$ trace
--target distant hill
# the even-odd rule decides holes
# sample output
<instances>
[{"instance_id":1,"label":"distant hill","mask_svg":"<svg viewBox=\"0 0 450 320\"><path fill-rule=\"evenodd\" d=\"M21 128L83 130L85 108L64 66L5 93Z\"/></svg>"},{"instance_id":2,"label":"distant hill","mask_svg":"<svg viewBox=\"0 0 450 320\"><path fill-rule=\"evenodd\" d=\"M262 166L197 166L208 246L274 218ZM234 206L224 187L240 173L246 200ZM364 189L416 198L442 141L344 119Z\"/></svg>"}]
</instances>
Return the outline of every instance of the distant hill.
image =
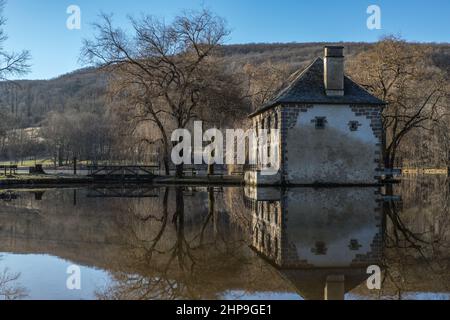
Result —
<instances>
[{"instance_id":1,"label":"distant hill","mask_svg":"<svg viewBox=\"0 0 450 320\"><path fill-rule=\"evenodd\" d=\"M0 110L7 110L20 119L20 127L26 127L36 126L44 120L48 112L73 110L97 112L102 112L106 102L106 95L107 79L105 75L99 72L94 67L75 71L50 80L37 80L33 81L27 80L17 82L18 86L7 83L0 83ZM229 45L221 47L219 52L231 70L237 70L246 63L259 64L270 60L273 64L286 63L293 71L305 65L316 57L321 56L325 43L282 43L268 44L262 43L260 44L251 44ZM434 60L436 65L450 73L450 44L432 44L434 51ZM346 47L345 53L348 59L369 48L372 44L366 43L338 43Z\"/></svg>"},{"instance_id":2,"label":"distant hill","mask_svg":"<svg viewBox=\"0 0 450 320\"><path fill-rule=\"evenodd\" d=\"M14 115L21 119L21 127L37 126L46 116L48 112L55 111L64 111L71 110L101 112L105 103L105 98L107 86L107 79L105 75L93 68L88 68L75 71L50 80L28 80L18 81L14 83L0 83L0 109L7 110Z\"/></svg>"},{"instance_id":3,"label":"distant hill","mask_svg":"<svg viewBox=\"0 0 450 320\"><path fill-rule=\"evenodd\" d=\"M329 43L276 43L272 44L258 43L252 44L243 44L223 46L221 49L222 56L233 64L238 65L249 63L259 64L268 61L275 63L286 63L290 65L294 68L302 66L319 56L323 56L323 47L326 45L334 45ZM335 43L333 44L345 46L346 56L350 57L363 51L368 49L372 44L364 43L341 43Z\"/></svg>"}]
</instances>

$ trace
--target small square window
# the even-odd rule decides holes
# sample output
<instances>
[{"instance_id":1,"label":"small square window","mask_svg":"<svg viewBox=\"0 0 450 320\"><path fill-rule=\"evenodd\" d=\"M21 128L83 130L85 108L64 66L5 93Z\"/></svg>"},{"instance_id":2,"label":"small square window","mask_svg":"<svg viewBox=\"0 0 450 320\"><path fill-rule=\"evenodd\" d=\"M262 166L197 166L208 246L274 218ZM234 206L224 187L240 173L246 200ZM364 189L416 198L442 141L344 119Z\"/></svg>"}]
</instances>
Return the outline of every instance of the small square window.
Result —
<instances>
[{"instance_id":1,"label":"small square window","mask_svg":"<svg viewBox=\"0 0 450 320\"><path fill-rule=\"evenodd\" d=\"M312 119L312 123L315 123L315 128L318 129L325 129L325 126L327 122L326 117L316 117L313 121Z\"/></svg>"},{"instance_id":2,"label":"small square window","mask_svg":"<svg viewBox=\"0 0 450 320\"><path fill-rule=\"evenodd\" d=\"M315 243L315 247L311 249L311 252L315 254L316 255L326 255L328 250L325 243L320 241L319 241Z\"/></svg>"},{"instance_id":3,"label":"small square window","mask_svg":"<svg viewBox=\"0 0 450 320\"><path fill-rule=\"evenodd\" d=\"M361 125L358 121L350 121L349 124L350 131L357 131L358 129Z\"/></svg>"},{"instance_id":4,"label":"small square window","mask_svg":"<svg viewBox=\"0 0 450 320\"><path fill-rule=\"evenodd\" d=\"M358 240L354 239L352 239L350 240L349 249L353 251L357 251L363 246L359 244Z\"/></svg>"}]
</instances>

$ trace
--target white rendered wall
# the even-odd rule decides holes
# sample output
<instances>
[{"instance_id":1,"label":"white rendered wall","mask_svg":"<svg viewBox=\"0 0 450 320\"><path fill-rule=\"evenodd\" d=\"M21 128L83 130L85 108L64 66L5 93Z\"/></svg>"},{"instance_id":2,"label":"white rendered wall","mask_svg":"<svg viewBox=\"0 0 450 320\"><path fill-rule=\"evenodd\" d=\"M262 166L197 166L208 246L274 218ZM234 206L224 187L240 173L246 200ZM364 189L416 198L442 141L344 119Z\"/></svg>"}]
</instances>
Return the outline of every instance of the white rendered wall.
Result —
<instances>
[{"instance_id":1,"label":"white rendered wall","mask_svg":"<svg viewBox=\"0 0 450 320\"><path fill-rule=\"evenodd\" d=\"M375 177L378 166L375 160L380 157L376 153L380 151L379 140L375 135L371 127L371 120L364 115L358 116L353 112L350 106L342 105L316 105L305 112L299 112L295 126L288 129L286 147L288 152L286 174L288 183L295 184L331 183L342 184L369 184L376 183ZM314 121L317 117L326 117L327 122L324 129L316 129ZM357 121L361 124L356 132L349 129L349 121Z\"/></svg>"}]
</instances>

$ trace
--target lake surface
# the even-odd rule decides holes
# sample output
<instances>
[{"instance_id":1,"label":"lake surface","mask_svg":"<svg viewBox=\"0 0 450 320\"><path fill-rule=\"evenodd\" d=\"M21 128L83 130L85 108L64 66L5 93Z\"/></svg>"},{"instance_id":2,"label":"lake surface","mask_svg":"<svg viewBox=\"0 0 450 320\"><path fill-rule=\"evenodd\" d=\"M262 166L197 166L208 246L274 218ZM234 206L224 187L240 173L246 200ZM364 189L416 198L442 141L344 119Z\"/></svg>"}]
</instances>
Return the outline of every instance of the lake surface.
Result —
<instances>
[{"instance_id":1,"label":"lake surface","mask_svg":"<svg viewBox=\"0 0 450 320\"><path fill-rule=\"evenodd\" d=\"M450 199L449 182L445 177L434 176L418 179L407 179L392 188L299 188L282 190L275 188L218 188L196 187L55 189L0 191L0 299L304 299L344 298L351 299L450 299ZM367 288L368 266L381 268L381 290Z\"/></svg>"}]
</instances>

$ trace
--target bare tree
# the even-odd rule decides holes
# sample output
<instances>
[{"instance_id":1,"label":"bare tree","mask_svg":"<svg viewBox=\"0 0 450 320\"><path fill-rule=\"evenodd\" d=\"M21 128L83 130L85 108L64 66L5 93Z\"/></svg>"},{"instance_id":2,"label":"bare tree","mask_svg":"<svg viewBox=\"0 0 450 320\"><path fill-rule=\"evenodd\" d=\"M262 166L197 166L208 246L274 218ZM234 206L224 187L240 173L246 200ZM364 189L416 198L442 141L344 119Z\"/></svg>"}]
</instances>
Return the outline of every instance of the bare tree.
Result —
<instances>
[{"instance_id":1,"label":"bare tree","mask_svg":"<svg viewBox=\"0 0 450 320\"><path fill-rule=\"evenodd\" d=\"M19 284L17 282L20 277L20 273L11 273L8 268L0 272L0 299L7 300L16 300L25 298L27 295L27 290Z\"/></svg>"},{"instance_id":2,"label":"bare tree","mask_svg":"<svg viewBox=\"0 0 450 320\"><path fill-rule=\"evenodd\" d=\"M106 160L114 153L116 154L119 148L117 134L115 119L106 114L102 114L70 110L66 112L55 112L49 113L46 120L42 124L42 129L39 131L40 137L44 139L44 143L47 148L47 152L52 156L55 166L63 166L65 161L67 165L74 157L80 160L89 160L95 163Z\"/></svg>"},{"instance_id":3,"label":"bare tree","mask_svg":"<svg viewBox=\"0 0 450 320\"><path fill-rule=\"evenodd\" d=\"M209 66L209 71L207 72L210 76L208 82L208 86L204 88L200 95L200 107L196 113L195 117L203 121L208 126L212 126L218 128L235 127L236 122L246 118L251 111L251 100L248 95L246 85L248 80L244 74L227 70L227 66L226 62L219 58L214 57Z\"/></svg>"},{"instance_id":4,"label":"bare tree","mask_svg":"<svg viewBox=\"0 0 450 320\"><path fill-rule=\"evenodd\" d=\"M20 76L25 74L29 71L30 65L28 64L30 57L30 52L25 50L20 52L9 52L4 49L3 44L8 38L5 32L4 27L7 21L3 14L3 12L6 2L5 0L0 0L0 80L6 80L14 76Z\"/></svg>"},{"instance_id":5,"label":"bare tree","mask_svg":"<svg viewBox=\"0 0 450 320\"><path fill-rule=\"evenodd\" d=\"M144 16L139 19L130 18L133 29L133 35L129 35L124 31L113 26L112 17L102 14L100 23L95 24L96 34L93 40L85 40L82 52L82 57L91 63L97 64L112 74L120 84L118 91L130 98L129 102L138 110L135 114L135 123L150 122L158 129L163 147L163 158L166 174L169 174L169 158L170 146L169 129L174 128L185 128L197 112L201 101L201 92L209 86L211 76L208 72L211 56L216 48L223 42L228 33L224 21L207 10L199 12L186 12L175 18L171 24L167 24L150 16ZM177 174L182 173L182 168L177 168Z\"/></svg>"},{"instance_id":6,"label":"bare tree","mask_svg":"<svg viewBox=\"0 0 450 320\"><path fill-rule=\"evenodd\" d=\"M246 88L248 97L250 97L253 108L253 110L263 105L272 99L275 93L290 80L289 73L290 75L290 69L288 65L284 63L273 64L273 63L269 61L258 65L248 63L244 66L243 71L246 77Z\"/></svg>"},{"instance_id":7,"label":"bare tree","mask_svg":"<svg viewBox=\"0 0 450 320\"><path fill-rule=\"evenodd\" d=\"M374 94L388 103L383 112L383 123L386 134L384 145L384 159L385 167L390 168L394 167L396 159L406 137L411 133L419 130L428 131L437 123L445 117L447 111L444 103L449 94L448 82L442 71L432 65L429 47L422 45L408 45L404 40L390 36L383 39L367 51L359 54L352 63L351 73L353 78Z\"/></svg>"},{"instance_id":8,"label":"bare tree","mask_svg":"<svg viewBox=\"0 0 450 320\"><path fill-rule=\"evenodd\" d=\"M3 81L7 80L12 77L24 75L28 72L30 67L28 63L30 58L30 52L25 50L21 52L9 52L4 48L4 44L8 37L5 32L4 27L7 21L3 14L3 12L6 2L5 0L0 0L0 80ZM0 140L1 142L6 134L5 128L6 126L6 117L0 109Z\"/></svg>"}]
</instances>

